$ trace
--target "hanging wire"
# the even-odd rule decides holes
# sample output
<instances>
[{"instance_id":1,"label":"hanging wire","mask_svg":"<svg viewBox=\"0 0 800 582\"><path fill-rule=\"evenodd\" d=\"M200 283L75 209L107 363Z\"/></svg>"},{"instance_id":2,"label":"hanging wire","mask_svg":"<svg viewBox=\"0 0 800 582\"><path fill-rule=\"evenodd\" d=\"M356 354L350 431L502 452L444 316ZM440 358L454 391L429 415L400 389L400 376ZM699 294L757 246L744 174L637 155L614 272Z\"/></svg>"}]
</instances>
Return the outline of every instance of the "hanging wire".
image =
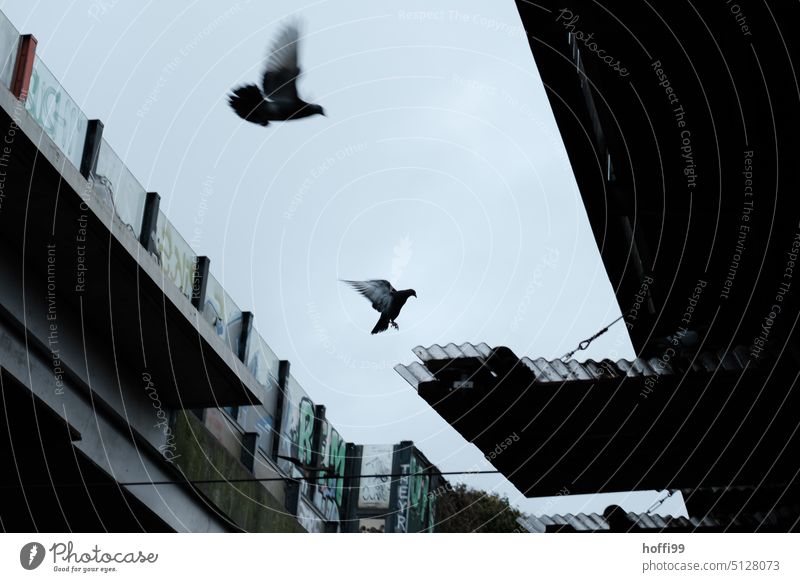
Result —
<instances>
[{"instance_id":1,"label":"hanging wire","mask_svg":"<svg viewBox=\"0 0 800 582\"><path fill-rule=\"evenodd\" d=\"M560 358L562 361L566 361L572 357L576 352L587 349L592 342L599 337L608 331L611 326L625 317L630 310L624 312L617 318L592 336L580 342L577 347Z\"/></svg>"},{"instance_id":2,"label":"hanging wire","mask_svg":"<svg viewBox=\"0 0 800 582\"><path fill-rule=\"evenodd\" d=\"M116 486L190 485L213 484L226 484L256 482L268 482L285 481L292 482L309 481L313 482L327 478L319 475L304 475L302 476L287 476L259 478L254 477L226 479L183 479L151 481L119 482L113 480L106 482L92 482L58 483L27 484L23 486L14 484L6 485L0 485L0 490L41 487L51 488L56 487ZM340 479L397 478L421 476L479 475L490 474L500 474L498 470L469 470L467 471L423 471L412 473L355 474L328 476L327 479ZM325 471L324 467L316 468L312 468L307 472Z\"/></svg>"},{"instance_id":3,"label":"hanging wire","mask_svg":"<svg viewBox=\"0 0 800 582\"><path fill-rule=\"evenodd\" d=\"M121 486L152 485L161 485L184 484L188 483L195 484L207 484L253 482L287 481L302 481L306 480L315 481L321 478L317 475L305 475L294 477L250 478L226 479L211 479L189 480L185 481L177 480L152 481L130 482L122 482L118 484ZM427 471L412 473L392 473L357 475L345 475L334 477L337 479L344 479L357 478L361 479L374 478L398 478L418 476L472 475L487 474L497 474L501 471L493 470L478 470L474 471L425 472Z\"/></svg>"}]
</instances>

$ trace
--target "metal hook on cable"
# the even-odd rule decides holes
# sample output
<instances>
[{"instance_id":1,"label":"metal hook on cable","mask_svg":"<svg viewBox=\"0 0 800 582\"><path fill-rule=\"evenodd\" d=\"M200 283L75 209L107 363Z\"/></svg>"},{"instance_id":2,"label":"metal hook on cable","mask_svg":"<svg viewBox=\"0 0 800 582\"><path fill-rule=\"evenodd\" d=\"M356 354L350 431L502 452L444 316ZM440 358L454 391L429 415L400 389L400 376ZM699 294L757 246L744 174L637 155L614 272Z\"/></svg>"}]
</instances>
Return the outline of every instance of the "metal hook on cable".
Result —
<instances>
[{"instance_id":1,"label":"metal hook on cable","mask_svg":"<svg viewBox=\"0 0 800 582\"><path fill-rule=\"evenodd\" d=\"M600 336L607 332L609 328L626 316L630 310L626 310L617 318L592 336L580 342L577 347L560 358L562 361L566 361L574 355L578 351L586 350L592 342Z\"/></svg>"},{"instance_id":2,"label":"metal hook on cable","mask_svg":"<svg viewBox=\"0 0 800 582\"><path fill-rule=\"evenodd\" d=\"M649 515L656 509L661 506L664 502L672 496L676 492L673 490L667 490L667 494L664 498L659 499L652 505L647 509L646 514Z\"/></svg>"}]
</instances>

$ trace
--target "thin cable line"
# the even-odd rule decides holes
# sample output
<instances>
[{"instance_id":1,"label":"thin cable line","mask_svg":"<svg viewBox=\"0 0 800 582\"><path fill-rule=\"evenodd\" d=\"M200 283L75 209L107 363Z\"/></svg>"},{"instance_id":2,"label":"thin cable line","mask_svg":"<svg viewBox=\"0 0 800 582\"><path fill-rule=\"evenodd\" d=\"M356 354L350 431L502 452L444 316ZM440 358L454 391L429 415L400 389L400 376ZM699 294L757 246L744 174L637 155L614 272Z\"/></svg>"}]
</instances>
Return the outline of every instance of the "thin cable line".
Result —
<instances>
[{"instance_id":1,"label":"thin cable line","mask_svg":"<svg viewBox=\"0 0 800 582\"><path fill-rule=\"evenodd\" d=\"M469 475L490 474L500 474L498 470L482 470L478 471L464 471L434 472L400 473L332 476L310 476L255 478L221 479L175 480L126 482L70 483L56 483L55 487L88 486L127 486L160 485L186 485L260 482L289 481L302 481L306 480L313 481L328 479L373 478L397 478L419 476ZM24 488L43 487L54 487L49 484L26 484ZM18 489L23 487L16 485L0 485L0 489ZM323 468L313 470L321 472L325 472Z\"/></svg>"},{"instance_id":2,"label":"thin cable line","mask_svg":"<svg viewBox=\"0 0 800 582\"><path fill-rule=\"evenodd\" d=\"M579 343L577 347L560 358L563 362L572 357L576 352L587 349L592 342L599 337L608 331L610 327L622 319L627 315L628 311L626 311L613 321L589 338L586 339Z\"/></svg>"}]
</instances>

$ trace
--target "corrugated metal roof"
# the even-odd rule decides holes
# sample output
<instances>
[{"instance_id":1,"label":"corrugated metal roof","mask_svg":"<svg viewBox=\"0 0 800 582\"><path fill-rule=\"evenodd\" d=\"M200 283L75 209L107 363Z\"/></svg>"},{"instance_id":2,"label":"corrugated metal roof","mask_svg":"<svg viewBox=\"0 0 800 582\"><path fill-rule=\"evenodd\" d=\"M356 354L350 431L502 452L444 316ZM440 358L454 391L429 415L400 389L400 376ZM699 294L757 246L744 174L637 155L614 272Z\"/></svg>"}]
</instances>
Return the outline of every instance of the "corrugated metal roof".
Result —
<instances>
[{"instance_id":1,"label":"corrugated metal roof","mask_svg":"<svg viewBox=\"0 0 800 582\"><path fill-rule=\"evenodd\" d=\"M477 358L486 359L491 355L492 349L487 344L483 343L476 345L465 343L458 345L450 343L443 347L435 344L428 348L421 346L414 347L413 351L418 358L424 362L431 360L466 358Z\"/></svg>"},{"instance_id":2,"label":"corrugated metal roof","mask_svg":"<svg viewBox=\"0 0 800 582\"><path fill-rule=\"evenodd\" d=\"M518 518L517 522L531 532L543 534L548 526L568 526L576 531L583 532L609 531L611 529L605 518L601 515L594 513L588 514L581 513L575 514L533 516L529 515ZM720 522L707 517L703 519L655 515L628 512L626 516L630 523L631 530L657 530L703 528L721 528Z\"/></svg>"},{"instance_id":3,"label":"corrugated metal roof","mask_svg":"<svg viewBox=\"0 0 800 582\"><path fill-rule=\"evenodd\" d=\"M673 355L629 360L621 359L614 362L610 360L597 361L590 359L584 362L573 360L563 361L559 359L549 360L541 358L524 357L519 361L533 372L536 382L558 382L607 379L612 378L672 375L676 373L672 363L679 359L686 364L685 368L700 372L712 372L717 369L726 370L742 370L747 364L750 358L747 349L741 345L729 351L701 352L692 358L678 357ZM436 344L429 347L418 346L413 349L414 354L424 363L413 363L409 365L397 364L394 369L416 389L421 382L433 381L435 377L424 364L434 360L455 360L461 358L479 359L481 363L486 363L495 351L484 343L476 344L464 343L460 345L450 343L443 347Z\"/></svg>"},{"instance_id":4,"label":"corrugated metal roof","mask_svg":"<svg viewBox=\"0 0 800 582\"><path fill-rule=\"evenodd\" d=\"M399 364L393 368L410 384L416 388L421 382L425 382L435 380L435 377L428 371L426 367L418 362L415 362L407 366Z\"/></svg>"}]
</instances>

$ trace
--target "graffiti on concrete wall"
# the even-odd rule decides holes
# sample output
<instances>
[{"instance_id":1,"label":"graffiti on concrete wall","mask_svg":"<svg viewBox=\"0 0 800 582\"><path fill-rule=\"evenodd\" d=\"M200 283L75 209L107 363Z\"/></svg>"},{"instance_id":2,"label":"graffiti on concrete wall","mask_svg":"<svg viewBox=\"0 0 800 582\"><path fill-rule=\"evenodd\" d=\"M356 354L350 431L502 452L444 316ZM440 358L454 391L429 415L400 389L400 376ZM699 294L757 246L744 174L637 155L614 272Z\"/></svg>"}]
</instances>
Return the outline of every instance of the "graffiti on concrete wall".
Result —
<instances>
[{"instance_id":1,"label":"graffiti on concrete wall","mask_svg":"<svg viewBox=\"0 0 800 582\"><path fill-rule=\"evenodd\" d=\"M246 365L260 385L264 386L271 390L277 382L280 361L261 336L256 332L254 327L248 342L248 350L246 356Z\"/></svg>"},{"instance_id":2,"label":"graffiti on concrete wall","mask_svg":"<svg viewBox=\"0 0 800 582\"><path fill-rule=\"evenodd\" d=\"M133 236L138 238L141 232L146 194L144 187L139 183L105 139L101 139L97 160L92 179L95 198L113 209L118 218L127 225ZM162 229L164 228L162 223L166 223L166 217L160 212L158 219Z\"/></svg>"},{"instance_id":3,"label":"graffiti on concrete wall","mask_svg":"<svg viewBox=\"0 0 800 582\"><path fill-rule=\"evenodd\" d=\"M279 458L278 463L283 471L295 477L308 477L301 483L300 490L301 498L307 500L327 521L336 522L340 520L340 511L344 496L344 478L347 454L347 443L325 418L315 419L315 405L293 378L289 376L286 385L281 416L282 420L278 450L280 457L288 457L304 465L318 466L321 470L302 471L288 458ZM313 448L319 446L318 452Z\"/></svg>"},{"instance_id":4,"label":"graffiti on concrete wall","mask_svg":"<svg viewBox=\"0 0 800 582\"><path fill-rule=\"evenodd\" d=\"M314 533L323 533L325 530L325 523L305 501L301 499L298 503L297 512L297 519L301 526L309 532Z\"/></svg>"},{"instance_id":5,"label":"graffiti on concrete wall","mask_svg":"<svg viewBox=\"0 0 800 582\"><path fill-rule=\"evenodd\" d=\"M285 389L281 418L281 426L279 446L279 456L288 457L306 465L311 464L313 452L314 418L314 405L293 377L289 376ZM302 476L302 474L291 461L281 458L278 463L282 470L288 474L295 476Z\"/></svg>"},{"instance_id":6,"label":"graffiti on concrete wall","mask_svg":"<svg viewBox=\"0 0 800 582\"><path fill-rule=\"evenodd\" d=\"M188 298L192 298L194 275L197 265L197 256L162 212L159 212L156 229L157 247L162 270L165 274L181 291ZM212 301L222 302L224 291L219 285L219 289L207 289L207 299L212 296Z\"/></svg>"},{"instance_id":7,"label":"graffiti on concrete wall","mask_svg":"<svg viewBox=\"0 0 800 582\"><path fill-rule=\"evenodd\" d=\"M389 507L390 500L391 480L390 476L392 464L393 445L364 445L362 449L362 457L360 475L381 475L377 477L361 477L360 483L358 507L365 508L385 509Z\"/></svg>"},{"instance_id":8,"label":"graffiti on concrete wall","mask_svg":"<svg viewBox=\"0 0 800 582\"><path fill-rule=\"evenodd\" d=\"M261 406L245 406L238 409L238 422L244 431L257 433L256 446L263 454L270 458L272 457L272 446L274 438L274 425L273 416L269 413Z\"/></svg>"},{"instance_id":9,"label":"graffiti on concrete wall","mask_svg":"<svg viewBox=\"0 0 800 582\"><path fill-rule=\"evenodd\" d=\"M395 482L395 490L392 495L392 505L391 530L398 533L432 532L435 521L435 504L436 494L430 494L442 479L434 467L425 462L415 449L396 450L393 470L401 476Z\"/></svg>"},{"instance_id":10,"label":"graffiti on concrete wall","mask_svg":"<svg viewBox=\"0 0 800 582\"><path fill-rule=\"evenodd\" d=\"M239 343L241 338L242 320L242 312L213 275L209 275L206 288L206 296L203 311L203 316L219 336L228 342L231 350L235 353L239 353ZM174 263L176 276L183 280L187 276L191 281L194 273L195 263L194 259L190 270L187 259L179 259ZM172 277L172 267L166 267L162 256L162 269L169 269L168 273ZM189 296L191 296L191 283L189 283Z\"/></svg>"},{"instance_id":11,"label":"graffiti on concrete wall","mask_svg":"<svg viewBox=\"0 0 800 582\"><path fill-rule=\"evenodd\" d=\"M88 122L87 118L40 59L35 57L28 93L25 103L26 109L76 168L80 165Z\"/></svg>"},{"instance_id":12,"label":"graffiti on concrete wall","mask_svg":"<svg viewBox=\"0 0 800 582\"><path fill-rule=\"evenodd\" d=\"M359 533L385 533L386 519L374 518L365 518L363 519L359 519Z\"/></svg>"},{"instance_id":13,"label":"graffiti on concrete wall","mask_svg":"<svg viewBox=\"0 0 800 582\"><path fill-rule=\"evenodd\" d=\"M257 445L260 450L267 455L271 456L272 452L273 432L273 421L272 416L260 409L256 413L260 415L256 421L254 427L255 432L258 434L257 441Z\"/></svg>"},{"instance_id":14,"label":"graffiti on concrete wall","mask_svg":"<svg viewBox=\"0 0 800 582\"><path fill-rule=\"evenodd\" d=\"M304 396L300 399L298 416L299 420L292 435L293 445L290 455L304 464L309 465L313 463L313 444L312 446L314 431L314 404L308 397Z\"/></svg>"},{"instance_id":15,"label":"graffiti on concrete wall","mask_svg":"<svg viewBox=\"0 0 800 582\"><path fill-rule=\"evenodd\" d=\"M301 494L307 498L317 508L327 521L339 521L344 490L343 483L347 451L346 443L339 433L330 424L326 419L318 420L319 440L320 453L316 457L317 463L322 469L307 476L311 477L301 485ZM308 434L307 443L313 443L317 434Z\"/></svg>"},{"instance_id":16,"label":"graffiti on concrete wall","mask_svg":"<svg viewBox=\"0 0 800 582\"><path fill-rule=\"evenodd\" d=\"M12 75L18 49L19 33L5 15L0 14L0 80L7 88L11 89Z\"/></svg>"},{"instance_id":17,"label":"graffiti on concrete wall","mask_svg":"<svg viewBox=\"0 0 800 582\"><path fill-rule=\"evenodd\" d=\"M409 493L409 480L410 464L404 463L400 465L400 477L398 481L397 492L396 510L395 525L394 529L395 533L406 533L408 530L408 515Z\"/></svg>"},{"instance_id":18,"label":"graffiti on concrete wall","mask_svg":"<svg viewBox=\"0 0 800 582\"><path fill-rule=\"evenodd\" d=\"M408 511L408 531L415 532L424 531L428 529L433 510L434 499L428 495L430 486L431 476L415 454L412 454L410 467Z\"/></svg>"},{"instance_id":19,"label":"graffiti on concrete wall","mask_svg":"<svg viewBox=\"0 0 800 582\"><path fill-rule=\"evenodd\" d=\"M343 479L346 456L346 444L339 433L325 420L322 424L323 428L323 433L321 441L322 459L321 465L326 468L325 471L320 472L319 488L322 494L323 498L332 500L337 506L341 504L343 493Z\"/></svg>"},{"instance_id":20,"label":"graffiti on concrete wall","mask_svg":"<svg viewBox=\"0 0 800 582\"><path fill-rule=\"evenodd\" d=\"M299 399L292 401L288 425L283 433L283 449L281 454L292 458L302 464L307 465L311 464L313 452L312 446L314 423L314 406L312 401L303 394Z\"/></svg>"}]
</instances>

